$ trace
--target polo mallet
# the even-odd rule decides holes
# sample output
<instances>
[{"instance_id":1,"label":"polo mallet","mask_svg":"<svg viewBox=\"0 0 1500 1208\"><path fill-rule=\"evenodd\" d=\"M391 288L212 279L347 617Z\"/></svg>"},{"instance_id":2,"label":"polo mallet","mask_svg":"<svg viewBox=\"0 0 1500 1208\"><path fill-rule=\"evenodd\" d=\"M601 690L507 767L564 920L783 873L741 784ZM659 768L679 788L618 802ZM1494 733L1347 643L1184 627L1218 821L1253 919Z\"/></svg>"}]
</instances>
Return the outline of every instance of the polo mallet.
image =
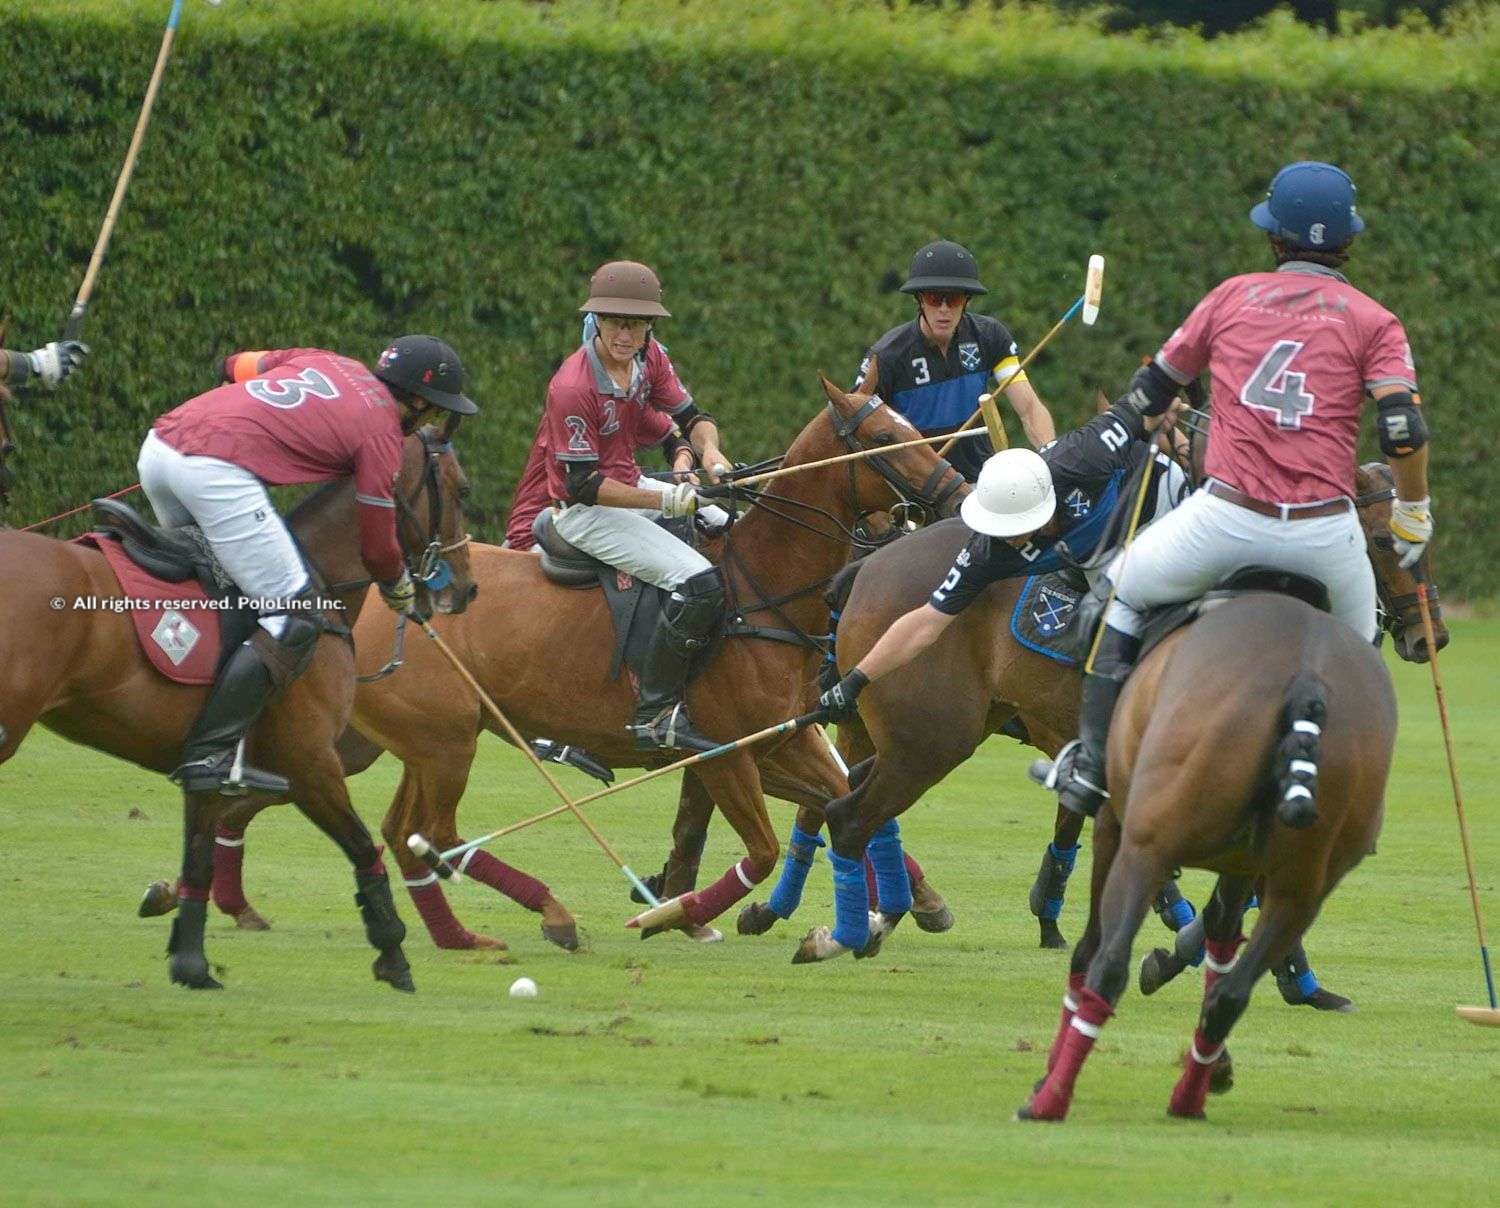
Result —
<instances>
[{"instance_id":1,"label":"polo mallet","mask_svg":"<svg viewBox=\"0 0 1500 1208\"><path fill-rule=\"evenodd\" d=\"M84 316L134 169L175 36L184 0L173 0L153 72L149 81L131 140L83 280L64 329L64 339L73 340L81 335Z\"/></svg>"},{"instance_id":2,"label":"polo mallet","mask_svg":"<svg viewBox=\"0 0 1500 1208\"><path fill-rule=\"evenodd\" d=\"M585 805L629 788L685 768L750 746L769 738L791 732L821 720L824 714L819 710L781 722L739 739L687 757L585 796L572 803L573 807ZM460 858L469 851L568 811L569 806L565 805L540 813L441 852L436 849L422 836L413 834L408 841L409 848L444 880L457 875L451 861Z\"/></svg>"},{"instance_id":3,"label":"polo mallet","mask_svg":"<svg viewBox=\"0 0 1500 1208\"><path fill-rule=\"evenodd\" d=\"M951 434L921 437L892 444L879 445L806 463L783 467L765 472L758 472L746 477L736 477L732 475L724 481L734 486L748 486L776 479L788 475L878 456L883 456L906 448L985 435L985 429L971 429ZM715 498L713 486L699 493L704 497Z\"/></svg>"},{"instance_id":4,"label":"polo mallet","mask_svg":"<svg viewBox=\"0 0 1500 1208\"><path fill-rule=\"evenodd\" d=\"M511 740L523 753L564 804L561 809L571 811L610 860L616 865L645 900L654 906L661 904L640 879L620 858L549 771L531 747L429 622L418 619L418 624L449 661L460 676L478 696L481 702L501 725ZM415 834L408 838L409 849L432 867L427 857L430 846L422 836Z\"/></svg>"},{"instance_id":5,"label":"polo mallet","mask_svg":"<svg viewBox=\"0 0 1500 1208\"><path fill-rule=\"evenodd\" d=\"M1098 317L1102 296L1104 257L1096 252L1088 261L1084 291L1065 313L1010 373L989 392L979 395L979 407L952 436L949 442L938 450L939 456L945 456L952 444L981 417L997 451L1008 447L1008 441L1000 417L996 400L1025 370L1062 327L1081 310L1084 326L1093 326Z\"/></svg>"},{"instance_id":6,"label":"polo mallet","mask_svg":"<svg viewBox=\"0 0 1500 1208\"><path fill-rule=\"evenodd\" d=\"M1438 714L1442 730L1466 870L1468 889L1474 914L1482 963L1489 1003L1488 1008L1473 1006L1459 1006L1454 1009L1460 1017L1472 1023L1483 1026L1500 1027L1500 1005L1497 1001L1495 982L1477 888L1471 846L1462 798L1444 692L1438 665L1438 650L1432 623L1425 578L1418 563L1413 569L1418 582L1417 594L1434 686Z\"/></svg>"},{"instance_id":7,"label":"polo mallet","mask_svg":"<svg viewBox=\"0 0 1500 1208\"><path fill-rule=\"evenodd\" d=\"M1128 527L1123 540L1122 551L1128 550L1137 532L1144 502L1149 490L1155 457L1154 450L1141 467L1141 483L1138 489ZM1095 632L1084 667L1084 674L1092 673L1097 653L1105 627L1104 616L1115 599L1116 586L1111 582L1110 591L1107 598L1105 608Z\"/></svg>"}]
</instances>

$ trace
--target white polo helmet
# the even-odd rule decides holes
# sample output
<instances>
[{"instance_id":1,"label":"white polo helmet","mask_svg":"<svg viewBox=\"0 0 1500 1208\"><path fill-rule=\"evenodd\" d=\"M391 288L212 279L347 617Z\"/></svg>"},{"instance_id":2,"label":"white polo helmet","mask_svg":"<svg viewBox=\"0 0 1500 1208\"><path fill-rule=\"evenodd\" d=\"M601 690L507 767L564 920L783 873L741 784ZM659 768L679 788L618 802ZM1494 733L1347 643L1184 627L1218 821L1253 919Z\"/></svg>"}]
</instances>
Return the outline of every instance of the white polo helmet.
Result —
<instances>
[{"instance_id":1,"label":"white polo helmet","mask_svg":"<svg viewBox=\"0 0 1500 1208\"><path fill-rule=\"evenodd\" d=\"M1012 537L1035 532L1051 519L1057 505L1050 469L1042 457L1030 449L1014 448L998 452L985 461L974 488L961 505L961 517L972 530L993 536Z\"/></svg>"}]
</instances>

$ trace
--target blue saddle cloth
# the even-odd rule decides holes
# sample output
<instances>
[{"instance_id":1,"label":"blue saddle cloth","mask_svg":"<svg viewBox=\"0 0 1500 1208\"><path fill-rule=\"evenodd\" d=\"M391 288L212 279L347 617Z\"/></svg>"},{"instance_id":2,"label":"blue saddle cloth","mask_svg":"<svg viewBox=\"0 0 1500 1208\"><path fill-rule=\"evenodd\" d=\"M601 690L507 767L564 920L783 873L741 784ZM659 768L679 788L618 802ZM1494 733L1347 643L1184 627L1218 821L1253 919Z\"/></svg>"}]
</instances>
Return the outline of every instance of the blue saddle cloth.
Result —
<instances>
[{"instance_id":1,"label":"blue saddle cloth","mask_svg":"<svg viewBox=\"0 0 1500 1208\"><path fill-rule=\"evenodd\" d=\"M1083 592L1068 583L1060 572L1030 576L1024 583L1010 620L1011 632L1016 641L1026 648L1069 667L1077 667L1079 660L1071 649L1073 644L1070 630Z\"/></svg>"}]
</instances>

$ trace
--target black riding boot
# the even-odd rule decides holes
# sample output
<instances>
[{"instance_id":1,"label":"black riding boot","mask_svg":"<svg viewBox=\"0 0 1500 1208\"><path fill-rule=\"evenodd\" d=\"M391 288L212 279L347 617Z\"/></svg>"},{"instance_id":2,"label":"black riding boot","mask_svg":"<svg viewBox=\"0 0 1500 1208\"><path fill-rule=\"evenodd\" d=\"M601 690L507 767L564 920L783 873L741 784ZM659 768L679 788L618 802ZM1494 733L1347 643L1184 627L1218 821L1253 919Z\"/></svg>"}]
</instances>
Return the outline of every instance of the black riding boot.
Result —
<instances>
[{"instance_id":1,"label":"black riding boot","mask_svg":"<svg viewBox=\"0 0 1500 1208\"><path fill-rule=\"evenodd\" d=\"M1092 671L1085 675L1081 701L1079 737L1066 779L1059 787L1059 804L1074 812L1091 818L1107 796L1106 775L1107 739L1115 705L1139 651L1139 639L1105 624Z\"/></svg>"},{"instance_id":2,"label":"black riding boot","mask_svg":"<svg viewBox=\"0 0 1500 1208\"><path fill-rule=\"evenodd\" d=\"M664 603L651 650L642 669L639 699L631 727L637 750L666 749L705 751L721 744L699 735L692 726L683 703L684 688L693 658L712 638L721 618L725 590L717 567L693 575L670 593Z\"/></svg>"},{"instance_id":3,"label":"black riding boot","mask_svg":"<svg viewBox=\"0 0 1500 1208\"><path fill-rule=\"evenodd\" d=\"M239 796L255 790L281 794L290 792L287 779L247 766L235 767L240 742L261 713L276 688L271 673L252 641L247 641L234 649L182 749L181 764L170 778L187 792L217 792L225 796Z\"/></svg>"}]
</instances>

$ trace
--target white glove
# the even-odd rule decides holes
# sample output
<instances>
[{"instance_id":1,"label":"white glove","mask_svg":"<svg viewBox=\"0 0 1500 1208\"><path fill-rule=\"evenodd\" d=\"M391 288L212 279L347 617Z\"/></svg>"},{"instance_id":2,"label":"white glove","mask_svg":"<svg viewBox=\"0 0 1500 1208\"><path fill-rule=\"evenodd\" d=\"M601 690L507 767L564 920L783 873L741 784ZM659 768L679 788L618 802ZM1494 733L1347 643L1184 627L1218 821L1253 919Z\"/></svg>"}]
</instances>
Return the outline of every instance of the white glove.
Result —
<instances>
[{"instance_id":1,"label":"white glove","mask_svg":"<svg viewBox=\"0 0 1500 1208\"><path fill-rule=\"evenodd\" d=\"M76 340L67 340L60 342L51 342L27 355L33 375L39 378L48 388L57 386L71 371L79 366L88 352L87 346Z\"/></svg>"},{"instance_id":2,"label":"white glove","mask_svg":"<svg viewBox=\"0 0 1500 1208\"><path fill-rule=\"evenodd\" d=\"M1393 539L1393 546L1402 569L1409 569L1420 559L1434 532L1429 497L1415 501L1398 499L1393 503L1389 526Z\"/></svg>"},{"instance_id":3,"label":"white glove","mask_svg":"<svg viewBox=\"0 0 1500 1208\"><path fill-rule=\"evenodd\" d=\"M666 518L677 518L691 516L697 510L698 502L695 484L687 483L672 484L662 495L661 511Z\"/></svg>"}]
</instances>

